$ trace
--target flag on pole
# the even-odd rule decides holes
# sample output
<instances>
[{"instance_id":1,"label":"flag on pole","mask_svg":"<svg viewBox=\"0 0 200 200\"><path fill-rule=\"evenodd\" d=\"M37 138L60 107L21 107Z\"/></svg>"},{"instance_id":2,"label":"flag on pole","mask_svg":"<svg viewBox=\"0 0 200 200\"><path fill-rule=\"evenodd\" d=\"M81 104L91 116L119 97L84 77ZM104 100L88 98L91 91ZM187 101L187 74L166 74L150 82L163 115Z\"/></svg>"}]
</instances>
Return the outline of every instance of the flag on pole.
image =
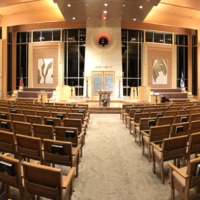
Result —
<instances>
[{"instance_id":1,"label":"flag on pole","mask_svg":"<svg viewBox=\"0 0 200 200\"><path fill-rule=\"evenodd\" d=\"M23 79L23 77L20 77L19 87L20 86L24 86Z\"/></svg>"},{"instance_id":2,"label":"flag on pole","mask_svg":"<svg viewBox=\"0 0 200 200\"><path fill-rule=\"evenodd\" d=\"M180 81L180 87L183 88L185 87L185 84L183 72L182 73Z\"/></svg>"}]
</instances>

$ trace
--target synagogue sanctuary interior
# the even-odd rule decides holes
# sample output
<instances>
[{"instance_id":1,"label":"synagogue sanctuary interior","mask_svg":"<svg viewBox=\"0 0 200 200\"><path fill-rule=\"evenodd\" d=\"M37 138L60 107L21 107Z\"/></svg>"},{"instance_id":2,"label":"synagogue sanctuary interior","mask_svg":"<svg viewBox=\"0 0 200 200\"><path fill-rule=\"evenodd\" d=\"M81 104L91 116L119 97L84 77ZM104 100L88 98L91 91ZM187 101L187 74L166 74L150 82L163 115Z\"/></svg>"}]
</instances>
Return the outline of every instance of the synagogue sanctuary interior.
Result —
<instances>
[{"instance_id":1,"label":"synagogue sanctuary interior","mask_svg":"<svg viewBox=\"0 0 200 200\"><path fill-rule=\"evenodd\" d=\"M200 78L200 3L196 0L61 0L8 0L0 2L0 188L0 199L42 199L102 200L146 200L150 198L154 200L163 200L176 199L193 200L200 199Z\"/></svg>"}]
</instances>

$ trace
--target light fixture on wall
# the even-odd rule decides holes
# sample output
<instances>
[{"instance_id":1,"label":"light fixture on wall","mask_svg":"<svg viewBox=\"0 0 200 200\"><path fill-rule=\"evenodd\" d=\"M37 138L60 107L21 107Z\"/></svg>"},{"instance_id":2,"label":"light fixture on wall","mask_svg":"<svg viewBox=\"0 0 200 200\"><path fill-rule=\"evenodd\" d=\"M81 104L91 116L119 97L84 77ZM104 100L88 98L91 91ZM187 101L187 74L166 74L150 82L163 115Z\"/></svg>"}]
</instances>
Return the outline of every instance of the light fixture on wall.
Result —
<instances>
[{"instance_id":1,"label":"light fixture on wall","mask_svg":"<svg viewBox=\"0 0 200 200\"><path fill-rule=\"evenodd\" d=\"M105 36L101 36L99 39L99 45L105 47L103 46L107 46L109 42L108 38Z\"/></svg>"}]
</instances>

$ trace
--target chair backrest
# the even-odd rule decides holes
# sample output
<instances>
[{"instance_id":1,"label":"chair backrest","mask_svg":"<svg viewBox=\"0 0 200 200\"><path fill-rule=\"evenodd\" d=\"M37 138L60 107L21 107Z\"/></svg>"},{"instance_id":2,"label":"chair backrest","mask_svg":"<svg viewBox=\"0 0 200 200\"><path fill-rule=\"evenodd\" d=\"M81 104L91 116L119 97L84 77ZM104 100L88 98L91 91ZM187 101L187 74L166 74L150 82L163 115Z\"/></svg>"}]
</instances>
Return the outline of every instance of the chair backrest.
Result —
<instances>
[{"instance_id":1,"label":"chair backrest","mask_svg":"<svg viewBox=\"0 0 200 200\"><path fill-rule=\"evenodd\" d=\"M191 114L190 117L190 121L193 121L200 120L200 113L194 113L196 114Z\"/></svg>"},{"instance_id":2,"label":"chair backrest","mask_svg":"<svg viewBox=\"0 0 200 200\"><path fill-rule=\"evenodd\" d=\"M53 126L49 125L37 124L33 124L33 135L34 137L38 137L44 139L42 138L53 139Z\"/></svg>"},{"instance_id":3,"label":"chair backrest","mask_svg":"<svg viewBox=\"0 0 200 200\"><path fill-rule=\"evenodd\" d=\"M13 131L13 125L11 124L13 124L11 120L7 119L0 119L0 130L9 131Z\"/></svg>"},{"instance_id":4,"label":"chair backrest","mask_svg":"<svg viewBox=\"0 0 200 200\"><path fill-rule=\"evenodd\" d=\"M20 134L32 136L32 128L31 123L25 122L13 121L13 132L16 134Z\"/></svg>"},{"instance_id":5,"label":"chair backrest","mask_svg":"<svg viewBox=\"0 0 200 200\"><path fill-rule=\"evenodd\" d=\"M176 114L181 115L188 115L192 112L191 111L188 107L187 109L179 109L178 113Z\"/></svg>"},{"instance_id":6,"label":"chair backrest","mask_svg":"<svg viewBox=\"0 0 200 200\"><path fill-rule=\"evenodd\" d=\"M168 138L163 139L163 143L162 147L163 151L163 159L165 160L169 160L181 157L186 156L186 152L188 137L186 136L180 136L176 137Z\"/></svg>"},{"instance_id":7,"label":"chair backrest","mask_svg":"<svg viewBox=\"0 0 200 200\"><path fill-rule=\"evenodd\" d=\"M172 137L184 135L187 135L188 137L190 124L189 122L183 122L181 123L175 123L171 125L171 135L170 133L171 137Z\"/></svg>"},{"instance_id":8,"label":"chair backrest","mask_svg":"<svg viewBox=\"0 0 200 200\"><path fill-rule=\"evenodd\" d=\"M26 118L24 114L11 113L10 116L11 120L14 121L20 121L25 122L26 120Z\"/></svg>"},{"instance_id":9,"label":"chair backrest","mask_svg":"<svg viewBox=\"0 0 200 200\"><path fill-rule=\"evenodd\" d=\"M191 114L200 113L200 108L195 108L197 109L191 109L191 113L190 111Z\"/></svg>"},{"instance_id":10,"label":"chair backrest","mask_svg":"<svg viewBox=\"0 0 200 200\"><path fill-rule=\"evenodd\" d=\"M78 129L78 134L81 133L82 129L82 123L81 119L63 119L63 126L66 127L73 127Z\"/></svg>"},{"instance_id":11,"label":"chair backrest","mask_svg":"<svg viewBox=\"0 0 200 200\"><path fill-rule=\"evenodd\" d=\"M156 119L156 117L153 117L149 118L140 118L139 124L140 128L140 130L149 130L151 126L155 126L156 124L157 117Z\"/></svg>"},{"instance_id":12,"label":"chair backrest","mask_svg":"<svg viewBox=\"0 0 200 200\"><path fill-rule=\"evenodd\" d=\"M0 178L1 182L8 185L9 186L15 187L15 188L19 189L19 199L23 199L23 191L22 187L21 172L21 165L19 160L8 156L2 155L0 155Z\"/></svg>"},{"instance_id":13,"label":"chair backrest","mask_svg":"<svg viewBox=\"0 0 200 200\"><path fill-rule=\"evenodd\" d=\"M157 121L157 125L164 125L171 124L169 125L173 124L174 118L174 116L165 116L161 117L158 117Z\"/></svg>"},{"instance_id":14,"label":"chair backrest","mask_svg":"<svg viewBox=\"0 0 200 200\"><path fill-rule=\"evenodd\" d=\"M52 117L54 117L62 119L67 117L67 116L66 112L51 112Z\"/></svg>"},{"instance_id":15,"label":"chair backrest","mask_svg":"<svg viewBox=\"0 0 200 200\"><path fill-rule=\"evenodd\" d=\"M77 119L81 119L83 125L84 121L84 114L82 113L68 113L68 118Z\"/></svg>"},{"instance_id":16,"label":"chair backrest","mask_svg":"<svg viewBox=\"0 0 200 200\"><path fill-rule=\"evenodd\" d=\"M42 161L42 142L40 138L29 136L24 135L16 134L16 138L17 150L18 155L21 159L26 158L31 159L35 159L41 161Z\"/></svg>"},{"instance_id":17,"label":"chair backrest","mask_svg":"<svg viewBox=\"0 0 200 200\"><path fill-rule=\"evenodd\" d=\"M51 167L37 164L23 161L24 184L25 190L25 195L28 194L32 194L52 199L58 200L62 200L62 178L61 169Z\"/></svg>"},{"instance_id":18,"label":"chair backrest","mask_svg":"<svg viewBox=\"0 0 200 200\"><path fill-rule=\"evenodd\" d=\"M190 134L189 140L188 151L188 155L190 155L196 153L200 153L200 132L196 132L198 133L194 133Z\"/></svg>"},{"instance_id":19,"label":"chair backrest","mask_svg":"<svg viewBox=\"0 0 200 200\"><path fill-rule=\"evenodd\" d=\"M22 113L26 115L35 115L36 114L34 109L22 109Z\"/></svg>"},{"instance_id":20,"label":"chair backrest","mask_svg":"<svg viewBox=\"0 0 200 200\"><path fill-rule=\"evenodd\" d=\"M149 117L149 113L147 112L143 112L139 113L135 112L134 118L134 122L137 123L139 123L140 119L143 118L148 118Z\"/></svg>"},{"instance_id":21,"label":"chair backrest","mask_svg":"<svg viewBox=\"0 0 200 200\"><path fill-rule=\"evenodd\" d=\"M37 124L42 124L43 123L43 119L42 116L32 115L26 115L26 121L32 124L34 123Z\"/></svg>"},{"instance_id":22,"label":"chair backrest","mask_svg":"<svg viewBox=\"0 0 200 200\"><path fill-rule=\"evenodd\" d=\"M164 112L164 116L173 116L173 118L176 114L177 115L178 110L168 110Z\"/></svg>"},{"instance_id":23,"label":"chair backrest","mask_svg":"<svg viewBox=\"0 0 200 200\"><path fill-rule=\"evenodd\" d=\"M149 134L150 138L150 142L157 141L161 141L165 138L168 138L170 133L170 129L171 125L161 125L159 126L152 126L151 125Z\"/></svg>"},{"instance_id":24,"label":"chair backrest","mask_svg":"<svg viewBox=\"0 0 200 200\"><path fill-rule=\"evenodd\" d=\"M35 111L37 116L41 116L44 117L45 116L50 117L51 116L51 112L49 111L39 110L37 110Z\"/></svg>"},{"instance_id":25,"label":"chair backrest","mask_svg":"<svg viewBox=\"0 0 200 200\"><path fill-rule=\"evenodd\" d=\"M44 123L44 124L48 125L57 126L61 126L62 124L62 122L60 118L50 117L43 117Z\"/></svg>"},{"instance_id":26,"label":"chair backrest","mask_svg":"<svg viewBox=\"0 0 200 200\"><path fill-rule=\"evenodd\" d=\"M65 141L72 142L73 145L77 146L78 144L78 129L76 128L71 127L67 127L55 126L55 138L56 140Z\"/></svg>"},{"instance_id":27,"label":"chair backrest","mask_svg":"<svg viewBox=\"0 0 200 200\"><path fill-rule=\"evenodd\" d=\"M200 132L200 120L195 120L197 121L191 121L190 124L190 133L193 133Z\"/></svg>"},{"instance_id":28,"label":"chair backrest","mask_svg":"<svg viewBox=\"0 0 200 200\"><path fill-rule=\"evenodd\" d=\"M190 120L190 114L185 114L181 115L176 115L174 118L174 123L187 122L191 121Z\"/></svg>"},{"instance_id":29,"label":"chair backrest","mask_svg":"<svg viewBox=\"0 0 200 200\"><path fill-rule=\"evenodd\" d=\"M12 107L11 109L10 107L10 113L16 113L21 114L22 112L21 108Z\"/></svg>"},{"instance_id":30,"label":"chair backrest","mask_svg":"<svg viewBox=\"0 0 200 200\"><path fill-rule=\"evenodd\" d=\"M164 111L154 111L156 112L151 112L149 115L149 117L157 117L158 118L164 115Z\"/></svg>"},{"instance_id":31,"label":"chair backrest","mask_svg":"<svg viewBox=\"0 0 200 200\"><path fill-rule=\"evenodd\" d=\"M44 152L44 162L46 163L61 164L59 165L71 166L72 168L73 164L72 147L72 143L71 142L61 141L55 140L45 139L43 140Z\"/></svg>"},{"instance_id":32,"label":"chair backrest","mask_svg":"<svg viewBox=\"0 0 200 200\"><path fill-rule=\"evenodd\" d=\"M8 112L0 112L0 119L10 119L10 113Z\"/></svg>"},{"instance_id":33,"label":"chair backrest","mask_svg":"<svg viewBox=\"0 0 200 200\"><path fill-rule=\"evenodd\" d=\"M3 152L8 153L6 152L10 153L14 153L12 154L16 155L16 153L15 140L15 136L13 132L4 131L0 130L0 150Z\"/></svg>"}]
</instances>

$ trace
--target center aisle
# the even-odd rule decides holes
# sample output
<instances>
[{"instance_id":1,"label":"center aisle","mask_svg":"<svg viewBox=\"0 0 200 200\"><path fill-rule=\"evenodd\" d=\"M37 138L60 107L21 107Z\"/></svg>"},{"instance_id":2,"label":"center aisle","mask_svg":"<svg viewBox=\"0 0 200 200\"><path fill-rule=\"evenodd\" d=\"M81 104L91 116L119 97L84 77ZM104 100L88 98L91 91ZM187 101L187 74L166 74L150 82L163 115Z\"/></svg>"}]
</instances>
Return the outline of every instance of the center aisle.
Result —
<instances>
[{"instance_id":1,"label":"center aisle","mask_svg":"<svg viewBox=\"0 0 200 200\"><path fill-rule=\"evenodd\" d=\"M86 141L83 150L83 157L81 158L81 162L79 166L79 177L75 179L74 188L75 191L72 196L72 200L149 200L147 199L156 200L170 200L170 188L167 180L163 186L158 175L152 174L152 165L145 156L142 155L142 150L134 140L133 136L129 134L129 130L125 126L121 119L119 114L91 114L90 122L87 130Z\"/></svg>"}]
</instances>

